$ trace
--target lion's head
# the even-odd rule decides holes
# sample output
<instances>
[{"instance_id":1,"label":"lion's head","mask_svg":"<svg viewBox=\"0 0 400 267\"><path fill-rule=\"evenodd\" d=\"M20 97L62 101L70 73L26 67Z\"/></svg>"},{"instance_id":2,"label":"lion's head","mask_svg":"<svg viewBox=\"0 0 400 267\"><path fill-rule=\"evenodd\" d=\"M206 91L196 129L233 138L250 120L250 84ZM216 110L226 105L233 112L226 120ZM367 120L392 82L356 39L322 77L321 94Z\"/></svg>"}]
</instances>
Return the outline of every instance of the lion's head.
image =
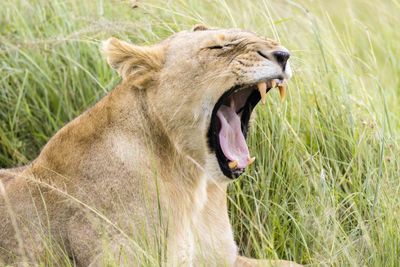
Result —
<instances>
[{"instance_id":1,"label":"lion's head","mask_svg":"<svg viewBox=\"0 0 400 267\"><path fill-rule=\"evenodd\" d=\"M235 29L208 29L202 25L191 31L180 32L153 46L137 46L112 38L105 42L103 49L108 61L123 78L123 83L135 84L134 90L146 90L151 108L172 140L178 148L203 166L211 158L226 177L237 178L252 161L246 142L246 137L251 113L257 104L272 87L278 86L283 97L285 93L284 85L291 75L288 50L274 41L260 37L251 32ZM151 86L137 86L140 82L149 79L153 81Z\"/></svg>"}]
</instances>

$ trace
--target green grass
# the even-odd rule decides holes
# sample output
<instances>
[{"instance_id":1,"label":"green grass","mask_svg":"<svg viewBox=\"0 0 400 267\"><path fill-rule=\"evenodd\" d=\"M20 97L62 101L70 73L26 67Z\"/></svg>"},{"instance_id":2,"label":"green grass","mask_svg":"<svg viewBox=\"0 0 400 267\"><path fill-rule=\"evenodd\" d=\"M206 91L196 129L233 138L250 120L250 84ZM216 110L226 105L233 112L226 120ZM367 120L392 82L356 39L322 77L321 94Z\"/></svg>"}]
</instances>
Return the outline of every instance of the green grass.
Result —
<instances>
[{"instance_id":1,"label":"green grass","mask_svg":"<svg viewBox=\"0 0 400 267\"><path fill-rule=\"evenodd\" d=\"M220 27L241 27L277 39L292 51L292 62L294 76L289 85L289 95L286 103L280 104L277 92L270 93L268 104L257 108L258 115L250 140L252 153L257 157L256 165L230 187L230 211L236 239L243 254L260 258L280 257L315 266L398 266L400 257L400 164L396 157L400 154L399 142L400 48L400 2L396 0L367 1L361 0L312 1L308 0L281 1L209 0L170 1L142 0L138 9L130 9L128 1L107 0L97 1L68 0L60 1L37 0L31 1L2 1L0 14L0 167L8 167L24 164L35 158L43 145L58 129L97 101L116 85L119 79L102 58L99 51L99 41L114 36L140 44L149 44L162 39L177 31L188 29L198 22Z\"/></svg>"}]
</instances>

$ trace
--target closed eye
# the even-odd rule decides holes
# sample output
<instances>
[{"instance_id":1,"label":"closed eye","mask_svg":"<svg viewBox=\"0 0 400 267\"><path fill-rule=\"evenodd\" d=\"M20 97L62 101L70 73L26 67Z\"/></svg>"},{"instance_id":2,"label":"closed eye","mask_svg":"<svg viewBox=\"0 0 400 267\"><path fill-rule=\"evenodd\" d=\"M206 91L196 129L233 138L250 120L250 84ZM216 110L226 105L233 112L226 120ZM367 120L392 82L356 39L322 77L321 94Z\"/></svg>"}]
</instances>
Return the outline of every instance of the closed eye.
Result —
<instances>
[{"instance_id":1,"label":"closed eye","mask_svg":"<svg viewBox=\"0 0 400 267\"><path fill-rule=\"evenodd\" d=\"M236 43L232 42L228 43L226 43L222 45L215 45L207 47L209 49L229 49L237 45Z\"/></svg>"},{"instance_id":2,"label":"closed eye","mask_svg":"<svg viewBox=\"0 0 400 267\"><path fill-rule=\"evenodd\" d=\"M238 44L234 42L230 42L228 43L218 44L214 44L201 48L202 51L206 50L210 51L211 50L216 51L213 53L217 53L219 55L224 55L224 53L228 52L235 48L237 45Z\"/></svg>"},{"instance_id":3,"label":"closed eye","mask_svg":"<svg viewBox=\"0 0 400 267\"><path fill-rule=\"evenodd\" d=\"M219 45L216 45L208 47L208 49L223 49L223 46Z\"/></svg>"}]
</instances>

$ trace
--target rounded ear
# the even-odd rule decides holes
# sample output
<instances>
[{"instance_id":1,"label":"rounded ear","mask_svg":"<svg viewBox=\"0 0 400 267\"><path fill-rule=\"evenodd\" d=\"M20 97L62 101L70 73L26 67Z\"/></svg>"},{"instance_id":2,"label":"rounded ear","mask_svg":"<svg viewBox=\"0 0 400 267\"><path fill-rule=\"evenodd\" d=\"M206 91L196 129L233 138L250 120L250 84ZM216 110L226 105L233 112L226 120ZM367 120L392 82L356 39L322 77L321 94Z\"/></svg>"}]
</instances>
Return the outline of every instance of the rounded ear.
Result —
<instances>
[{"instance_id":1,"label":"rounded ear","mask_svg":"<svg viewBox=\"0 0 400 267\"><path fill-rule=\"evenodd\" d=\"M101 50L110 66L116 70L123 79L131 75L139 75L145 72L156 71L160 70L164 62L165 57L164 55L164 51L161 46L137 46L114 38L110 38L103 42Z\"/></svg>"},{"instance_id":2,"label":"rounded ear","mask_svg":"<svg viewBox=\"0 0 400 267\"><path fill-rule=\"evenodd\" d=\"M193 31L203 31L208 30L210 29L206 26L202 24L198 24L193 27Z\"/></svg>"}]
</instances>

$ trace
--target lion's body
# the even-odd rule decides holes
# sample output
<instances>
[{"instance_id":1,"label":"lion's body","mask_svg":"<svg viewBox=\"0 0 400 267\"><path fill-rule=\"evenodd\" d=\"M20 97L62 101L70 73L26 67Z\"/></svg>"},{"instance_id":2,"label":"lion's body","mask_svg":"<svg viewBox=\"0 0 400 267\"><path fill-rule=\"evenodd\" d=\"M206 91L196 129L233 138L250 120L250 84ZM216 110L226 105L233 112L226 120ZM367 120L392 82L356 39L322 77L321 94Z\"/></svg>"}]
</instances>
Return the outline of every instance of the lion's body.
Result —
<instances>
[{"instance_id":1,"label":"lion's body","mask_svg":"<svg viewBox=\"0 0 400 267\"><path fill-rule=\"evenodd\" d=\"M163 262L166 257L168 265L200 266L233 266L237 258L237 251L228 217L226 198L226 189L229 181L217 171L218 166L213 156L208 152L205 131L208 122L207 115L212 107L205 104L214 102L218 94L210 94L204 102L205 90L199 90L188 97L184 90L167 90L171 88L181 88L181 84L200 84L205 76L197 78L193 72L186 76L182 68L164 70L161 66L168 63L165 50L154 52L154 58L146 59L149 66L142 66L129 77L129 69L118 61L118 43L110 43L106 49L106 54L111 65L115 67L124 78L121 84L92 108L62 128L46 145L36 160L27 166L19 169L1 171L0 206L0 263L33 262L40 260L49 249L49 244L63 251L80 266L99 265L104 261L105 246L116 262L122 252L130 262ZM213 86L236 81L231 76L212 79ZM179 43L169 50L180 49ZM159 46L171 46L168 41ZM199 64L189 60L185 64ZM208 74L221 67L217 65Z\"/></svg>"},{"instance_id":2,"label":"lion's body","mask_svg":"<svg viewBox=\"0 0 400 267\"><path fill-rule=\"evenodd\" d=\"M142 108L146 101L143 97L137 95L141 91L132 91L131 97L119 88L93 108L67 125L49 141L39 158L21 172L7 174L4 184L15 215L24 226L18 227L22 239L29 252L42 253L45 248L40 247L49 236L47 223L50 219L53 238L59 238L71 242L74 257L85 266L101 248L101 241L98 248L90 246L92 251L88 252L87 241L100 238L94 234L98 231L87 225L87 216L97 219L100 224L103 216L111 219L128 235L143 234L150 240L156 226L163 224L167 225L169 220L174 219L173 226L169 234L177 239L170 243L181 256L189 261L194 257L195 237L197 246L203 242L207 249L213 237L221 238L222 233L227 242L221 241L218 247L223 254L230 254L231 263L235 260L236 252L226 209L226 184L208 185L205 177L200 177L201 173L191 166L185 167L188 161L170 147L166 138L153 127L155 122L139 119ZM11 252L18 251L18 243L15 237L15 232L9 216L2 216L0 220L1 234L0 247ZM120 108L125 100L130 109L139 116L128 117L120 113ZM185 170L192 172L200 178L194 183L190 181L182 181L179 177L187 177L187 173L180 173ZM0 214L8 214L4 202L0 202ZM38 190L36 182L27 182L29 178L39 180L42 189ZM102 215L100 216L79 204L80 201ZM129 233L129 227L137 226L137 233ZM119 232L113 226L108 225L110 232ZM205 229L208 233L202 241L202 233ZM5 258L5 250L0 250L1 258ZM158 172L162 172L163 179L157 179ZM149 140L158 140L150 145ZM156 135L152 139L147 135ZM118 103L113 108L112 103ZM47 203L44 207L43 200Z\"/></svg>"}]
</instances>

